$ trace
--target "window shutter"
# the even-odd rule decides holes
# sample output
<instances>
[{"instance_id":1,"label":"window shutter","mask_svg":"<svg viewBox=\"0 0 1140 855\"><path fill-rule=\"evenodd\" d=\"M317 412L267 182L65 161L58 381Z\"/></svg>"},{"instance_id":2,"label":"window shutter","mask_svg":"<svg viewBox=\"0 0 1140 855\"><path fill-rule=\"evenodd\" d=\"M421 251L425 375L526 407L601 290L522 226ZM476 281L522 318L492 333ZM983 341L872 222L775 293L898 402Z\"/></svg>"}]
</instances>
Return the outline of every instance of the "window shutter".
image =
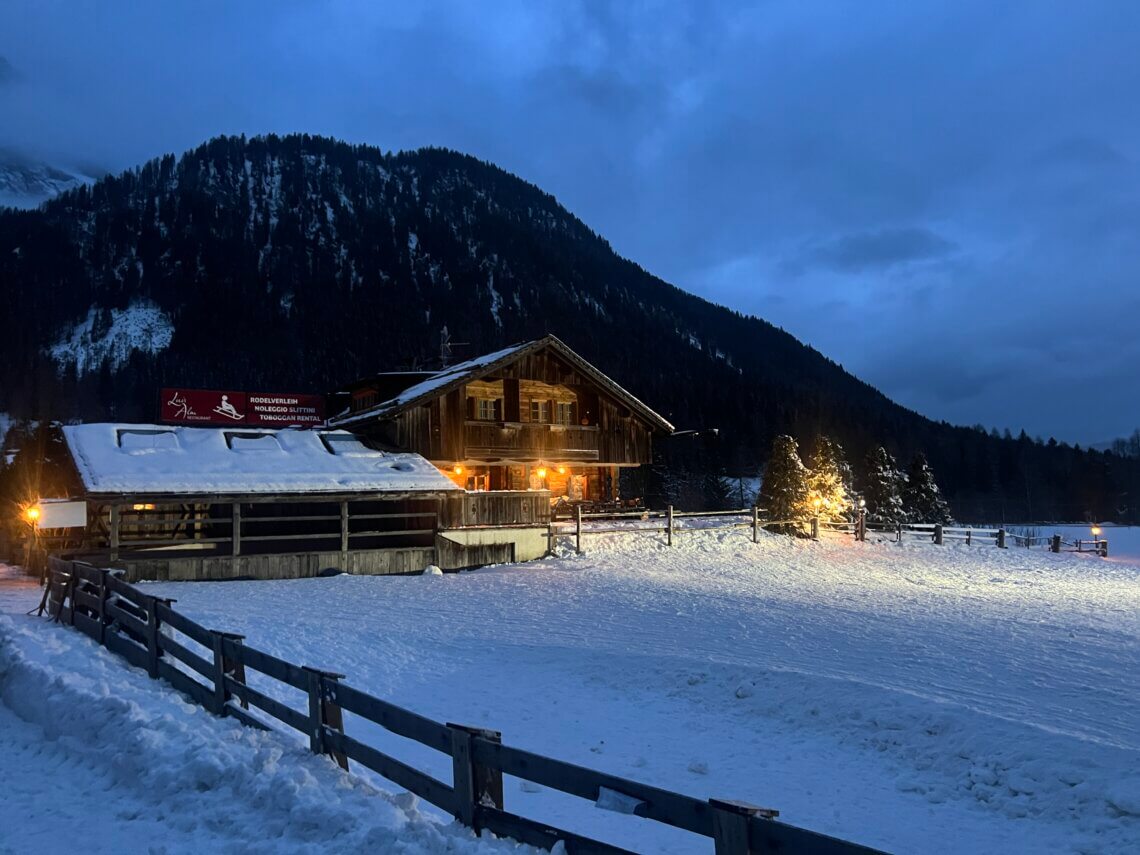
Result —
<instances>
[{"instance_id":1,"label":"window shutter","mask_svg":"<svg viewBox=\"0 0 1140 855\"><path fill-rule=\"evenodd\" d=\"M476 419L476 401L474 397L468 396L466 400L467 419L472 420Z\"/></svg>"}]
</instances>

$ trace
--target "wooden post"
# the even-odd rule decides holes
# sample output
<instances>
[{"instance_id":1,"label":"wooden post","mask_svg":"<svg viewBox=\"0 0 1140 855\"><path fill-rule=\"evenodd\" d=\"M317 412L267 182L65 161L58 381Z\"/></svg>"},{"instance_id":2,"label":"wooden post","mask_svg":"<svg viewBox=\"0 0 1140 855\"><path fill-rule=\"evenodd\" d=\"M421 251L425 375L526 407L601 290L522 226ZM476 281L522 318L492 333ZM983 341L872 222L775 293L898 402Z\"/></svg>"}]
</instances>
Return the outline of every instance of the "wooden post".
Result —
<instances>
[{"instance_id":1,"label":"wooden post","mask_svg":"<svg viewBox=\"0 0 1140 855\"><path fill-rule=\"evenodd\" d=\"M972 545L972 529L967 528L966 535L966 542L967 546Z\"/></svg>"},{"instance_id":2,"label":"wooden post","mask_svg":"<svg viewBox=\"0 0 1140 855\"><path fill-rule=\"evenodd\" d=\"M340 532L341 572L348 572L349 540L349 510L347 501L340 502Z\"/></svg>"},{"instance_id":3,"label":"wooden post","mask_svg":"<svg viewBox=\"0 0 1140 855\"><path fill-rule=\"evenodd\" d=\"M581 543L582 531L582 508L580 504L576 506L576 554L582 554L582 547Z\"/></svg>"},{"instance_id":4,"label":"wooden post","mask_svg":"<svg viewBox=\"0 0 1140 855\"><path fill-rule=\"evenodd\" d=\"M99 572L98 609L99 631L99 643L105 646L106 632L106 628L108 623L106 607L109 596L109 589L107 583L107 578L109 570L101 568Z\"/></svg>"},{"instance_id":5,"label":"wooden post","mask_svg":"<svg viewBox=\"0 0 1140 855\"><path fill-rule=\"evenodd\" d=\"M1053 553L1059 554L1061 550L1061 535L1057 534L1054 534L1051 539L1050 548Z\"/></svg>"},{"instance_id":6,"label":"wooden post","mask_svg":"<svg viewBox=\"0 0 1140 855\"><path fill-rule=\"evenodd\" d=\"M214 712L218 715L224 715L226 703L231 696L225 685L225 680L227 676L239 684L245 684L245 671L243 662L229 659L224 653L223 640L228 640L240 645L244 639L244 635L224 632L212 631L214 666ZM240 699L242 709L248 709L248 701Z\"/></svg>"},{"instance_id":7,"label":"wooden post","mask_svg":"<svg viewBox=\"0 0 1140 855\"><path fill-rule=\"evenodd\" d=\"M733 800L708 799L713 811L713 834L715 855L749 855L762 851L750 848L749 825L752 817L771 819L779 816L779 811L760 807Z\"/></svg>"},{"instance_id":8,"label":"wooden post","mask_svg":"<svg viewBox=\"0 0 1140 855\"><path fill-rule=\"evenodd\" d=\"M936 545L944 545L943 531L943 527L940 523L935 525L933 536L933 540Z\"/></svg>"},{"instance_id":9,"label":"wooden post","mask_svg":"<svg viewBox=\"0 0 1140 855\"><path fill-rule=\"evenodd\" d=\"M759 515L758 508L755 504L752 508L752 539L753 543L757 543L758 541Z\"/></svg>"},{"instance_id":10,"label":"wooden post","mask_svg":"<svg viewBox=\"0 0 1140 855\"><path fill-rule=\"evenodd\" d=\"M478 808L482 805L504 810L504 793L502 770L477 765L473 758L473 742L476 737L492 742L501 744L501 732L455 724L450 722L446 725L452 732L453 783L456 799L455 817L461 822L479 833Z\"/></svg>"},{"instance_id":11,"label":"wooden post","mask_svg":"<svg viewBox=\"0 0 1140 855\"><path fill-rule=\"evenodd\" d=\"M819 516L814 516L811 520L811 539L818 541L819 539Z\"/></svg>"},{"instance_id":12,"label":"wooden post","mask_svg":"<svg viewBox=\"0 0 1140 855\"><path fill-rule=\"evenodd\" d=\"M110 508L110 531L109 544L110 554L109 556L111 561L117 560L119 556L120 538L120 506L117 504L112 504Z\"/></svg>"},{"instance_id":13,"label":"wooden post","mask_svg":"<svg viewBox=\"0 0 1140 855\"><path fill-rule=\"evenodd\" d=\"M313 753L330 755L343 770L348 771L348 758L344 755L334 751L326 744L323 730L327 727L343 734L344 730L342 709L336 701L335 685L344 675L302 666L308 677L309 727L310 748Z\"/></svg>"},{"instance_id":14,"label":"wooden post","mask_svg":"<svg viewBox=\"0 0 1140 855\"><path fill-rule=\"evenodd\" d=\"M997 535L997 546L1002 549L1006 548L1006 532L1003 526L1002 528L999 528Z\"/></svg>"},{"instance_id":15,"label":"wooden post","mask_svg":"<svg viewBox=\"0 0 1140 855\"><path fill-rule=\"evenodd\" d=\"M552 555L554 551L554 544L555 540L554 529L554 523L553 519L548 524L548 529L547 536L548 544L547 555Z\"/></svg>"},{"instance_id":16,"label":"wooden post","mask_svg":"<svg viewBox=\"0 0 1140 855\"><path fill-rule=\"evenodd\" d=\"M240 556L241 552L241 504L236 502L232 504L232 528L231 532L232 554L235 557Z\"/></svg>"},{"instance_id":17,"label":"wooden post","mask_svg":"<svg viewBox=\"0 0 1140 855\"><path fill-rule=\"evenodd\" d=\"M1108 558L1108 541L1105 539L1099 541L1099 551L1100 557L1104 558Z\"/></svg>"},{"instance_id":18,"label":"wooden post","mask_svg":"<svg viewBox=\"0 0 1140 855\"><path fill-rule=\"evenodd\" d=\"M667 508L667 545L670 546L672 545L674 526L674 507L670 504Z\"/></svg>"},{"instance_id":19,"label":"wooden post","mask_svg":"<svg viewBox=\"0 0 1140 855\"><path fill-rule=\"evenodd\" d=\"M902 540L903 525L901 521L896 523L896 542L901 544Z\"/></svg>"},{"instance_id":20,"label":"wooden post","mask_svg":"<svg viewBox=\"0 0 1140 855\"><path fill-rule=\"evenodd\" d=\"M153 679L158 679L158 664L160 653L158 642L159 626L159 620L157 614L155 597L146 597L144 601L147 615L145 636L146 640L147 664L148 675Z\"/></svg>"}]
</instances>

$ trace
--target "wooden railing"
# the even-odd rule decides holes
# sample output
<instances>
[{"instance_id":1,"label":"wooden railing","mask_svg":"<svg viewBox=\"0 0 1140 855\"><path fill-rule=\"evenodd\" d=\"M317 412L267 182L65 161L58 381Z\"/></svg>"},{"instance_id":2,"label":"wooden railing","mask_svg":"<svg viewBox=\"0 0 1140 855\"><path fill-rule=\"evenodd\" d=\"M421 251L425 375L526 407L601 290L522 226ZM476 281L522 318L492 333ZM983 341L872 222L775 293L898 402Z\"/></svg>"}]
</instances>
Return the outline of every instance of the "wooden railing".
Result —
<instances>
[{"instance_id":1,"label":"wooden railing","mask_svg":"<svg viewBox=\"0 0 1140 855\"><path fill-rule=\"evenodd\" d=\"M465 449L467 457L474 458L498 455L507 455L514 450L532 456L561 461L595 461L599 459L599 428L595 426L559 425L540 423L510 423L470 420L465 423Z\"/></svg>"},{"instance_id":2,"label":"wooden railing","mask_svg":"<svg viewBox=\"0 0 1140 855\"><path fill-rule=\"evenodd\" d=\"M537 490L533 491L505 491L465 492L447 496L441 500L441 526L445 529L472 527L508 527L546 524L551 518L550 490Z\"/></svg>"},{"instance_id":3,"label":"wooden railing","mask_svg":"<svg viewBox=\"0 0 1140 855\"><path fill-rule=\"evenodd\" d=\"M347 771L350 761L359 763L452 815L465 825L547 849L562 841L568 854L613 855L629 851L508 812L504 807L503 775L511 775L602 805L618 803L630 814L713 839L717 855L777 852L852 855L877 851L777 821L778 812L734 801L703 800L504 745L498 731L437 722L346 685L341 674L293 664L244 643L244 636L207 629L172 608L173 600L152 596L119 579L112 571L52 557L46 603L48 615L83 632L155 678L161 678L215 715L231 716L248 726L271 729L252 709L305 735L313 752L327 755ZM443 782L345 733L344 710L452 758L452 783ZM249 669L298 691L306 699L305 710L296 709L246 683Z\"/></svg>"}]
</instances>

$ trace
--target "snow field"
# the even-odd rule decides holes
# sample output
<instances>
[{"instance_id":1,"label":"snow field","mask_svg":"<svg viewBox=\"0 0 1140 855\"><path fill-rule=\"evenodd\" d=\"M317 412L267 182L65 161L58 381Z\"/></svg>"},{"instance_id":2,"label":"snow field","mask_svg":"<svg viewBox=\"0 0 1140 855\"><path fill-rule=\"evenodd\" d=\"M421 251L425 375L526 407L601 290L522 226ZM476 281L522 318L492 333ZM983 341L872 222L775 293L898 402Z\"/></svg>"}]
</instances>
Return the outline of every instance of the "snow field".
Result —
<instances>
[{"instance_id":1,"label":"snow field","mask_svg":"<svg viewBox=\"0 0 1140 855\"><path fill-rule=\"evenodd\" d=\"M218 719L69 628L19 614L0 615L0 770L4 779L3 820L0 824L0 853L73 853L79 845L84 852L232 853L353 852L452 853L533 852L511 841L478 840L467 830L422 815L412 795L387 795L357 777L344 775L326 758L314 756L290 737L245 728L228 719ZM7 611L33 600L0 588L0 602Z\"/></svg>"},{"instance_id":2,"label":"snow field","mask_svg":"<svg viewBox=\"0 0 1140 855\"><path fill-rule=\"evenodd\" d=\"M433 718L499 729L508 744L699 796L737 798L780 809L787 822L899 852L1125 852L1140 849L1140 566L1126 561L977 546L853 542L838 536L814 543L765 534L756 545L740 530L679 532L671 549L649 535L588 537L586 554L454 575L155 585L195 620L246 634L248 643L290 660L344 672L349 683ZM507 809L642 851L708 851L708 842L518 781L507 780ZM447 781L449 760L349 716L348 731Z\"/></svg>"}]
</instances>

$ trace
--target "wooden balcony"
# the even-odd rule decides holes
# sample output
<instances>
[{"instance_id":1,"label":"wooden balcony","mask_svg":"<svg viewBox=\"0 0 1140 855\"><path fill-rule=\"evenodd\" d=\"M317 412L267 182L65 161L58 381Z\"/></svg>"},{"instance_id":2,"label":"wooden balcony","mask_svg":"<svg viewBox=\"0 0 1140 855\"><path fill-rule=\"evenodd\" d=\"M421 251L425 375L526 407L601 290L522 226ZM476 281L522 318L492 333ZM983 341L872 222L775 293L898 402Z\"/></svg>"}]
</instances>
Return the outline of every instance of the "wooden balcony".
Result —
<instances>
[{"instance_id":1,"label":"wooden balcony","mask_svg":"<svg viewBox=\"0 0 1140 855\"><path fill-rule=\"evenodd\" d=\"M584 426L468 420L465 424L465 460L498 459L525 461L549 461L566 462L599 460L599 430L596 425Z\"/></svg>"}]
</instances>

